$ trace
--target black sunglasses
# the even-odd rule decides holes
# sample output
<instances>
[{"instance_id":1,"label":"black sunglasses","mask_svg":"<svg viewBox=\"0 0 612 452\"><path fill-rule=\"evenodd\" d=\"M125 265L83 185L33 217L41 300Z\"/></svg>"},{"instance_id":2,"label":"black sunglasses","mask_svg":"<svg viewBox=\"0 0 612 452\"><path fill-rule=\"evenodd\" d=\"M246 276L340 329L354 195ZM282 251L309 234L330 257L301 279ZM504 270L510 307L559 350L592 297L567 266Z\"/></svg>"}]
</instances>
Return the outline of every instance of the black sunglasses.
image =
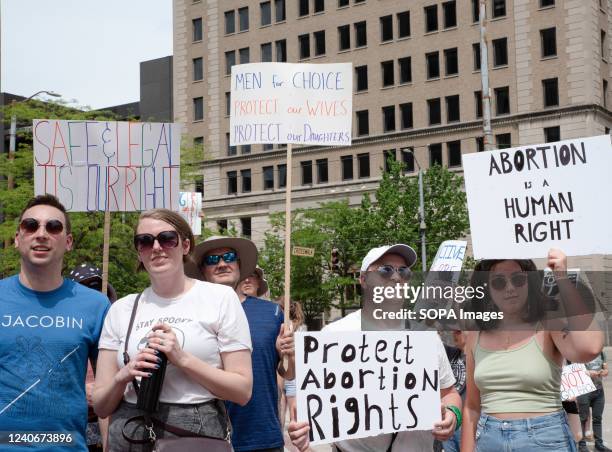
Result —
<instances>
[{"instance_id":1,"label":"black sunglasses","mask_svg":"<svg viewBox=\"0 0 612 452\"><path fill-rule=\"evenodd\" d=\"M38 231L42 223L38 220L33 218L24 218L20 224L20 229L24 232L28 234L32 234ZM55 235L60 234L64 230L64 226L62 222L56 219L52 219L47 221L44 225L45 229L47 233Z\"/></svg>"},{"instance_id":2,"label":"black sunglasses","mask_svg":"<svg viewBox=\"0 0 612 452\"><path fill-rule=\"evenodd\" d=\"M237 261L237 253L234 251L229 251L220 255L208 255L204 257L203 262L206 266L210 266L217 265L222 258L225 263L231 263Z\"/></svg>"},{"instance_id":3,"label":"black sunglasses","mask_svg":"<svg viewBox=\"0 0 612 452\"><path fill-rule=\"evenodd\" d=\"M493 289L499 291L503 290L507 287L508 281L506 277L501 275L497 275L492 278L490 284ZM512 284L515 288L523 287L527 282L528 276L524 273L516 273L511 275L509 279Z\"/></svg>"},{"instance_id":4,"label":"black sunglasses","mask_svg":"<svg viewBox=\"0 0 612 452\"><path fill-rule=\"evenodd\" d=\"M406 280L410 279L411 273L409 267L403 266L396 268L390 265L383 265L377 268L377 273L385 279L390 279L394 273L397 273L402 280Z\"/></svg>"},{"instance_id":5,"label":"black sunglasses","mask_svg":"<svg viewBox=\"0 0 612 452\"><path fill-rule=\"evenodd\" d=\"M134 236L134 247L140 252L152 249L156 240L163 249L169 249L177 247L179 243L179 234L175 231L162 231L156 236L147 233L143 234L138 234Z\"/></svg>"}]
</instances>

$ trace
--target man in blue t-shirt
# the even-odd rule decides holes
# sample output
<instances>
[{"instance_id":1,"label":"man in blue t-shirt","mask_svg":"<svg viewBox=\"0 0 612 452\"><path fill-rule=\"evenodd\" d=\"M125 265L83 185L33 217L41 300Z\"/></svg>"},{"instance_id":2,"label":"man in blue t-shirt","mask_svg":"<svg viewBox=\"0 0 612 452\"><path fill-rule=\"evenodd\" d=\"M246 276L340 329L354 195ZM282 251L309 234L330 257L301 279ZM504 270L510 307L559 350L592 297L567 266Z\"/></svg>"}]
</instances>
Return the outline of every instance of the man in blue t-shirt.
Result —
<instances>
[{"instance_id":1,"label":"man in blue t-shirt","mask_svg":"<svg viewBox=\"0 0 612 452\"><path fill-rule=\"evenodd\" d=\"M64 254L73 248L70 221L64 207L53 195L41 195L30 200L20 215L19 226L15 236L15 245L20 255L20 274L0 280L0 451L17 449L27 443L36 451L87 451L85 436L87 420L87 404L84 384L88 358L94 362L97 355L97 344L106 312L109 307L108 299L100 293L63 278L61 274Z\"/></svg>"},{"instance_id":2,"label":"man in blue t-shirt","mask_svg":"<svg viewBox=\"0 0 612 452\"><path fill-rule=\"evenodd\" d=\"M232 445L236 452L254 451L283 452L284 441L278 414L278 391L276 373L284 378L293 379L295 371L293 332L284 333L283 314L278 304L263 299L238 293L249 324L253 348L252 356L253 376L253 388L251 400L243 407L233 403L226 403L232 426ZM222 237L210 237L194 249L194 265L188 265L186 273L190 276L212 282L226 285L236 289L240 281L250 277L256 272L257 250L253 242L244 238ZM281 359L284 355L289 358L289 368L284 370Z\"/></svg>"}]
</instances>

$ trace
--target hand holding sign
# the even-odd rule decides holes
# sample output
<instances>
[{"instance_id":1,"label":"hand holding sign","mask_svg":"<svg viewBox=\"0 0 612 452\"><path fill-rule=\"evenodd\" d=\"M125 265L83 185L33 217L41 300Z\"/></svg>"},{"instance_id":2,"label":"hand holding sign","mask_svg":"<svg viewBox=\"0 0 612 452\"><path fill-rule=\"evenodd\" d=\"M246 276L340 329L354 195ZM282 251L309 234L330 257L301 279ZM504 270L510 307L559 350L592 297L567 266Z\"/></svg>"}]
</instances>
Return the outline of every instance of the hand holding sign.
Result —
<instances>
[{"instance_id":1,"label":"hand holding sign","mask_svg":"<svg viewBox=\"0 0 612 452\"><path fill-rule=\"evenodd\" d=\"M302 422L297 422L297 407L291 408L290 417L290 422L288 426L288 433L293 445L301 452L305 451L310 447L309 438L309 433L310 431L309 422L306 421Z\"/></svg>"}]
</instances>

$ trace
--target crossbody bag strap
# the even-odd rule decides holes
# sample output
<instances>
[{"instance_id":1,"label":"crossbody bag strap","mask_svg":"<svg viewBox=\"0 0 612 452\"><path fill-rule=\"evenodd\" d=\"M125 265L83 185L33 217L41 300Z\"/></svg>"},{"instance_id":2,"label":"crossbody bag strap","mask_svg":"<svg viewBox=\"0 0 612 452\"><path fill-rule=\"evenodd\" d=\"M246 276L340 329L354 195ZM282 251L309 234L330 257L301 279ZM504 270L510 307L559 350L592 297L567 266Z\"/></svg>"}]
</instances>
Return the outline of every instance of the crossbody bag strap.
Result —
<instances>
[{"instance_id":1,"label":"crossbody bag strap","mask_svg":"<svg viewBox=\"0 0 612 452\"><path fill-rule=\"evenodd\" d=\"M137 310L138 303L140 298L141 298L142 292L137 294L132 310L128 328L124 344L123 361L125 366L129 363L130 359L129 355L127 351L129 342L129 338L131 333ZM131 381L137 394L138 392L138 384L135 378Z\"/></svg>"}]
</instances>

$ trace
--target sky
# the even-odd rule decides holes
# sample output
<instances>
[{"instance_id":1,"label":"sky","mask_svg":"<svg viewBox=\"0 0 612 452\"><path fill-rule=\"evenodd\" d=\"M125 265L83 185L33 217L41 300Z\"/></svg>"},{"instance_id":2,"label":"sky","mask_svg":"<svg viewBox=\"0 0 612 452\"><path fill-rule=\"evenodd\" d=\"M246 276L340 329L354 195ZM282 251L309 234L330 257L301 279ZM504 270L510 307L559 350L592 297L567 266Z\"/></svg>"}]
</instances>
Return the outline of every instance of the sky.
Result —
<instances>
[{"instance_id":1,"label":"sky","mask_svg":"<svg viewBox=\"0 0 612 452\"><path fill-rule=\"evenodd\" d=\"M58 93L73 106L87 106L94 109L139 101L139 63L143 61L172 55L172 0L0 0L1 28L1 62L0 91L28 97L38 91L46 90Z\"/></svg>"}]
</instances>

